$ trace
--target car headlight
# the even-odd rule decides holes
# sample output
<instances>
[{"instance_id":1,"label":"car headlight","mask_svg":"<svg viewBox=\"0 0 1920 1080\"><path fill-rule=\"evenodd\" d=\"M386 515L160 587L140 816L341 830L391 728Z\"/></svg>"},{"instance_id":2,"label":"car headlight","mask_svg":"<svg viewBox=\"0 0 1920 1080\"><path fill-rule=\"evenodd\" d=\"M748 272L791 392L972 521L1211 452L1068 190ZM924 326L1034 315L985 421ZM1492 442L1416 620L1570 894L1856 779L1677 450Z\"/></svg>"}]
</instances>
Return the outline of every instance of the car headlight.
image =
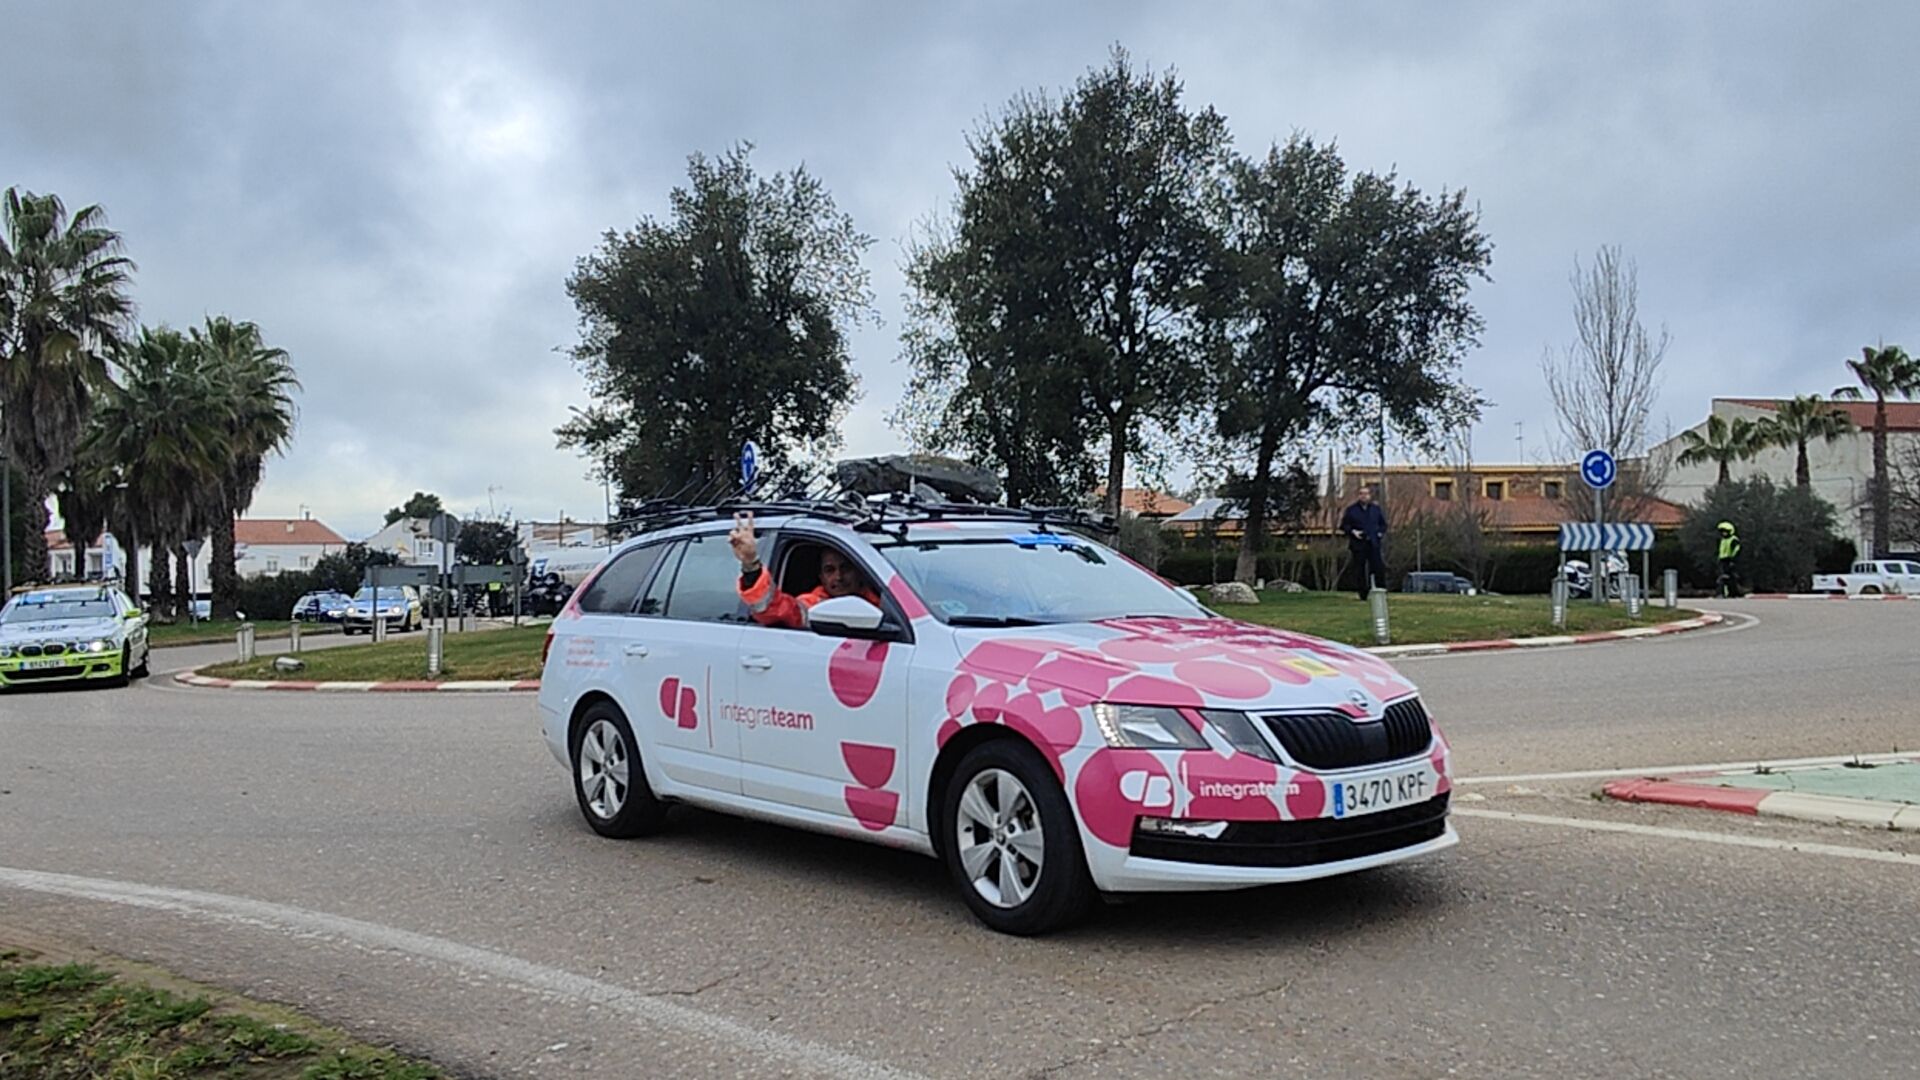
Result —
<instances>
[{"instance_id":1,"label":"car headlight","mask_svg":"<svg viewBox=\"0 0 1920 1080\"><path fill-rule=\"evenodd\" d=\"M1176 708L1130 705L1100 702L1093 709L1097 726L1109 746L1120 748L1159 749L1205 749L1207 744L1192 722Z\"/></svg>"},{"instance_id":2,"label":"car headlight","mask_svg":"<svg viewBox=\"0 0 1920 1080\"><path fill-rule=\"evenodd\" d=\"M1238 752L1247 754L1278 764L1278 756L1256 727L1256 722L1245 713L1232 710L1209 710L1200 710L1200 715Z\"/></svg>"},{"instance_id":3,"label":"car headlight","mask_svg":"<svg viewBox=\"0 0 1920 1080\"><path fill-rule=\"evenodd\" d=\"M94 640L86 644L86 650L91 653L105 653L110 647L110 643L104 640Z\"/></svg>"},{"instance_id":4,"label":"car headlight","mask_svg":"<svg viewBox=\"0 0 1920 1080\"><path fill-rule=\"evenodd\" d=\"M0 645L0 659L9 658L13 657L13 647L5 645Z\"/></svg>"}]
</instances>

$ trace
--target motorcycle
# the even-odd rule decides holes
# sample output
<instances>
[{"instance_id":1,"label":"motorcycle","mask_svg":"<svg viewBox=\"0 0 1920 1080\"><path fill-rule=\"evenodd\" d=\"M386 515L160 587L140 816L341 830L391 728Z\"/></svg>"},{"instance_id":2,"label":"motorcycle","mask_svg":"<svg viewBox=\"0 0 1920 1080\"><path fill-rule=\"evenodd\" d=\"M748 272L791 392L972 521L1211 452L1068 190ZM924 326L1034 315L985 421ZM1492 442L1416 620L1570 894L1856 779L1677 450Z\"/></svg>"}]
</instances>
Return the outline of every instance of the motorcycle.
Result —
<instances>
[{"instance_id":1,"label":"motorcycle","mask_svg":"<svg viewBox=\"0 0 1920 1080\"><path fill-rule=\"evenodd\" d=\"M1591 566L1586 560L1568 559L1563 562L1560 569L1560 576L1567 581L1569 596L1577 598L1591 598L1593 591L1593 578ZM1606 552L1603 557L1603 572L1605 584L1610 596L1621 596L1624 592L1624 579L1630 571L1630 566L1624 552Z\"/></svg>"}]
</instances>

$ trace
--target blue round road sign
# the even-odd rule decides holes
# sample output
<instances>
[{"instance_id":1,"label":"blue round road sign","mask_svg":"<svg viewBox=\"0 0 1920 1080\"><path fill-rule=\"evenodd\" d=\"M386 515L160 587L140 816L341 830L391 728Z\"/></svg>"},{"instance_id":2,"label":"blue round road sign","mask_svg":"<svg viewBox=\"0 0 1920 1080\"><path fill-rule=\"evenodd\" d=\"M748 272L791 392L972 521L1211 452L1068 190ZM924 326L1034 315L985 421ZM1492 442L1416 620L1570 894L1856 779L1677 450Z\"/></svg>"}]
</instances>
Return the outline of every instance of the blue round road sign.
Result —
<instances>
[{"instance_id":1,"label":"blue round road sign","mask_svg":"<svg viewBox=\"0 0 1920 1080\"><path fill-rule=\"evenodd\" d=\"M749 440L743 446L740 461L740 473L743 487L751 488L757 475L760 453L759 449L753 441Z\"/></svg>"},{"instance_id":2,"label":"blue round road sign","mask_svg":"<svg viewBox=\"0 0 1920 1080\"><path fill-rule=\"evenodd\" d=\"M1610 487L1616 479L1616 464L1612 455L1604 450L1595 449L1587 453L1583 459L1581 473L1586 484L1595 489L1604 489Z\"/></svg>"}]
</instances>

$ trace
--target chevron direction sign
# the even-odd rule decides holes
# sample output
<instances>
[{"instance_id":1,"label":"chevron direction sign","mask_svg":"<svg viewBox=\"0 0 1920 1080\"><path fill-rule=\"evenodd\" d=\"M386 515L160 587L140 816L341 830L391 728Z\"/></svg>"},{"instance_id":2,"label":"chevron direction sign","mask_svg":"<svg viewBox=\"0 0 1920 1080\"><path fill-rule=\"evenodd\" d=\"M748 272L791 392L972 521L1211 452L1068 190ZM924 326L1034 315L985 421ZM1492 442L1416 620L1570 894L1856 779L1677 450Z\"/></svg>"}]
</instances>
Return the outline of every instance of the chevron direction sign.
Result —
<instances>
[{"instance_id":1,"label":"chevron direction sign","mask_svg":"<svg viewBox=\"0 0 1920 1080\"><path fill-rule=\"evenodd\" d=\"M1564 551L1589 551L1650 550L1654 545L1654 526L1650 524L1622 523L1597 524L1591 523L1568 523L1560 525L1560 549Z\"/></svg>"}]
</instances>

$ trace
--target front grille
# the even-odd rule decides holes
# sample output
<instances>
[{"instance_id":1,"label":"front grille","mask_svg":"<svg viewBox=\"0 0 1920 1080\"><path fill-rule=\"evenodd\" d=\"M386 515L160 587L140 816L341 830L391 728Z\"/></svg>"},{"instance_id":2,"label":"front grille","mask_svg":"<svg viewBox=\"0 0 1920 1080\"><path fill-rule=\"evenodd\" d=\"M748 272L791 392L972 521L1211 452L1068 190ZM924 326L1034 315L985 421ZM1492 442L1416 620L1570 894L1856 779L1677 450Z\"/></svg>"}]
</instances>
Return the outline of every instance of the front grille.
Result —
<instances>
[{"instance_id":1,"label":"front grille","mask_svg":"<svg viewBox=\"0 0 1920 1080\"><path fill-rule=\"evenodd\" d=\"M1431 745L1431 728L1426 713L1416 697L1390 705L1383 720L1358 720L1340 713L1280 714L1261 717L1293 761L1313 770L1334 770L1368 766L1420 755Z\"/></svg>"},{"instance_id":2,"label":"front grille","mask_svg":"<svg viewBox=\"0 0 1920 1080\"><path fill-rule=\"evenodd\" d=\"M1325 864L1376 855L1436 839L1444 834L1450 796L1444 793L1425 802L1364 817L1280 822L1234 822L1218 839L1210 840L1135 831L1130 848L1131 855L1173 861L1227 866L1292 867Z\"/></svg>"},{"instance_id":3,"label":"front grille","mask_svg":"<svg viewBox=\"0 0 1920 1080\"><path fill-rule=\"evenodd\" d=\"M1386 729L1389 748L1395 758L1424 754L1432 742L1432 731L1428 715L1418 697L1409 697L1389 705L1385 710L1383 722Z\"/></svg>"}]
</instances>

